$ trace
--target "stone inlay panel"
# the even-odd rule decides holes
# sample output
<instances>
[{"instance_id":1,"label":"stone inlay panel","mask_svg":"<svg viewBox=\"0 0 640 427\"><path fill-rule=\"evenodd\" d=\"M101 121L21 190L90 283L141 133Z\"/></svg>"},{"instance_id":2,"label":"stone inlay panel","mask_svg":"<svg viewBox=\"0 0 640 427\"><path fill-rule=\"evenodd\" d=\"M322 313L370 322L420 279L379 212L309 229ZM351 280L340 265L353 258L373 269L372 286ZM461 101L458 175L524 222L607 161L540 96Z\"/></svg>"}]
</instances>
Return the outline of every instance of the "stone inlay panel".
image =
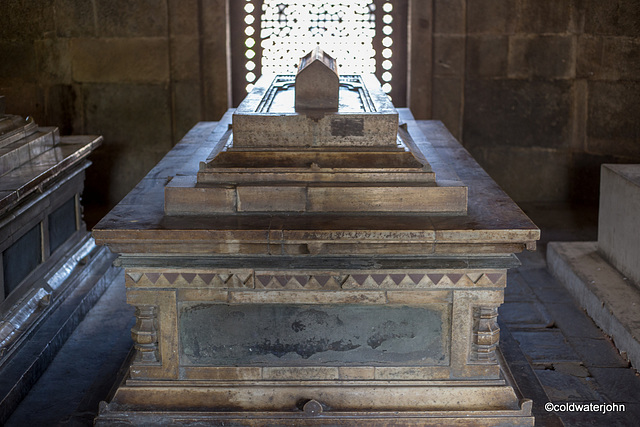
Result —
<instances>
[{"instance_id":1,"label":"stone inlay panel","mask_svg":"<svg viewBox=\"0 0 640 427\"><path fill-rule=\"evenodd\" d=\"M287 366L352 365L386 366L411 365L448 365L448 305L435 304L420 306L379 305L371 306L352 304L339 305L261 304L244 305L206 304L194 302L181 304L179 317L180 355L180 365L236 366L241 365Z\"/></svg>"}]
</instances>

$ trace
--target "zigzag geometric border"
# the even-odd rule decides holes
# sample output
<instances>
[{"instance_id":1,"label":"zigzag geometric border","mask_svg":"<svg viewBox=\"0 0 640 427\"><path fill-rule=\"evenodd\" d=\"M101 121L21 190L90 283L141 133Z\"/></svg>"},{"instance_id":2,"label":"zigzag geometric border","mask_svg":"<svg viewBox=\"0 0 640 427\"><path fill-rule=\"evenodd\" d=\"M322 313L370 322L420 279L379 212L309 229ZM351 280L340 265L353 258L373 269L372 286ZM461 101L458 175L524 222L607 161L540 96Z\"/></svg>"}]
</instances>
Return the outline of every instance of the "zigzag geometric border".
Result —
<instances>
[{"instance_id":1,"label":"zigzag geometric border","mask_svg":"<svg viewBox=\"0 0 640 427\"><path fill-rule=\"evenodd\" d=\"M475 271L443 272L433 271L427 272L387 273L383 272L346 274L315 272L296 274L243 270L235 272L140 272L126 272L126 280L129 286L178 287L248 288L263 289L307 289L311 290L390 289L438 288L461 287L502 287L506 285L506 272L485 272Z\"/></svg>"}]
</instances>

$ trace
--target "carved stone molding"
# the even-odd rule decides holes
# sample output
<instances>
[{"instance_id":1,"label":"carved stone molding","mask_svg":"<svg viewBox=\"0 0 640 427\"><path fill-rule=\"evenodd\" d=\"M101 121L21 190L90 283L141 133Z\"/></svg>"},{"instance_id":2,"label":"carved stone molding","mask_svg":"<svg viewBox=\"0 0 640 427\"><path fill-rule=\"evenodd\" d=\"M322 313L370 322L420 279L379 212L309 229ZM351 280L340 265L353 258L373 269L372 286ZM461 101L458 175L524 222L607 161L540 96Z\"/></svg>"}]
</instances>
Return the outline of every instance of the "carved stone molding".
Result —
<instances>
[{"instance_id":1,"label":"carved stone molding","mask_svg":"<svg viewBox=\"0 0 640 427\"><path fill-rule=\"evenodd\" d=\"M493 364L497 363L495 351L498 345L500 336L500 329L497 322L498 308L496 307L481 306L473 308L473 321L472 350L470 354L470 361L475 363L488 364Z\"/></svg>"},{"instance_id":2,"label":"carved stone molding","mask_svg":"<svg viewBox=\"0 0 640 427\"><path fill-rule=\"evenodd\" d=\"M134 363L147 364L160 362L158 350L158 331L157 306L137 306L135 312L136 322L131 331L131 334L137 354L135 355Z\"/></svg>"},{"instance_id":3,"label":"carved stone molding","mask_svg":"<svg viewBox=\"0 0 640 427\"><path fill-rule=\"evenodd\" d=\"M214 270L205 272L127 272L127 280L128 286L183 287L244 288L267 289L385 289L401 288L403 289L441 287L504 287L506 282L506 275L502 272L480 272L469 270L457 272L445 271L431 271L385 272L373 273L367 272L348 274L348 272L315 272L311 271L289 272L282 272L251 270L231 270L219 271Z\"/></svg>"}]
</instances>

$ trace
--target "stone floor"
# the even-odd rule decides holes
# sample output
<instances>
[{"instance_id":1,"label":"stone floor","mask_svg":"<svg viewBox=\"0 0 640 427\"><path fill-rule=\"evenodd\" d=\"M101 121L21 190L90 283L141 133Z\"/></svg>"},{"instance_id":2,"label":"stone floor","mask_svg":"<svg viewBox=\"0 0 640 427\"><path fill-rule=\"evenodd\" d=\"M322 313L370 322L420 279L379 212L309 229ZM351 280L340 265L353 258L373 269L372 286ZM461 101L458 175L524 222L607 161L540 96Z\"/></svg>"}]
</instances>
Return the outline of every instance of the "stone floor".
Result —
<instances>
[{"instance_id":1,"label":"stone floor","mask_svg":"<svg viewBox=\"0 0 640 427\"><path fill-rule=\"evenodd\" d=\"M547 241L597 240L597 214L596 210L557 205L524 205L524 209L542 230L542 239L536 252L521 254L522 266L510 273L504 304L500 309L502 328L501 345L524 395L533 398L537 425L594 426L636 426L640 417L640 377L624 358L620 356L613 344L580 308L566 291L547 271L545 257ZM118 280L110 287L67 342L48 369L7 422L6 426L76 426L91 425L100 401L107 395L119 366L126 357L131 345L129 330L133 324L133 310L125 304L123 280ZM557 404L580 403L613 403L626 405L626 412L545 412L546 401Z\"/></svg>"}]
</instances>

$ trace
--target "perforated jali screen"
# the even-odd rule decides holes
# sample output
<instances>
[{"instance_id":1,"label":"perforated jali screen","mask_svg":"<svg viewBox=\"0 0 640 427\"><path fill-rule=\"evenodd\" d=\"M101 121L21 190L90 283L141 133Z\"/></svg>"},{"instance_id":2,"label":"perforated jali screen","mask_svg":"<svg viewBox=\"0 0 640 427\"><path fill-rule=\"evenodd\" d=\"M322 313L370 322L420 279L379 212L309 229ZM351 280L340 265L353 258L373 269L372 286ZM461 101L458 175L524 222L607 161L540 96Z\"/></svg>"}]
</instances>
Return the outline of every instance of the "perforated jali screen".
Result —
<instances>
[{"instance_id":1,"label":"perforated jali screen","mask_svg":"<svg viewBox=\"0 0 640 427\"><path fill-rule=\"evenodd\" d=\"M317 45L338 60L340 74L362 74L375 73L382 82L384 91L391 96L396 106L403 106L405 101L406 57L406 1L392 0L328 0L285 1L273 0L246 0L242 2L232 2L232 41L234 104L244 97L262 73L295 73L298 60Z\"/></svg>"}]
</instances>

